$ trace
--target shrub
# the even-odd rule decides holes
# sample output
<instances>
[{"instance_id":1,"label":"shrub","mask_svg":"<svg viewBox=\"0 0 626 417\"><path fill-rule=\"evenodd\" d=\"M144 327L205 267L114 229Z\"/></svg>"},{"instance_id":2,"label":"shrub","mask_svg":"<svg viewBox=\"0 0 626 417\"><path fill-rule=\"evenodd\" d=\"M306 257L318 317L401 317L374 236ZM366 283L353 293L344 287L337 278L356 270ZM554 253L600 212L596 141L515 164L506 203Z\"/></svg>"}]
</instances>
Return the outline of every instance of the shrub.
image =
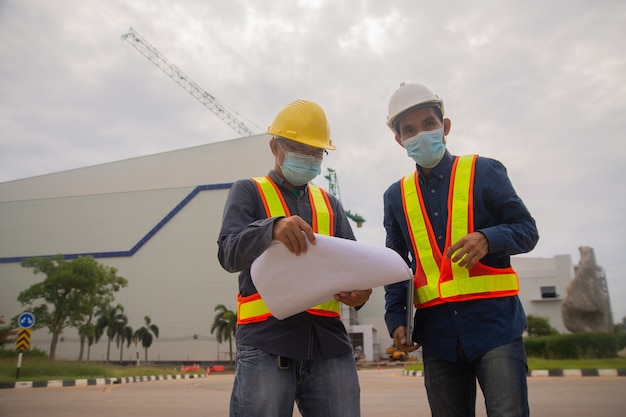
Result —
<instances>
[{"instance_id":1,"label":"shrub","mask_svg":"<svg viewBox=\"0 0 626 417\"><path fill-rule=\"evenodd\" d=\"M532 315L527 315L526 320L527 324L526 329L529 337L533 337L546 336L560 333L549 324L549 318Z\"/></svg>"},{"instance_id":2,"label":"shrub","mask_svg":"<svg viewBox=\"0 0 626 417\"><path fill-rule=\"evenodd\" d=\"M551 336L544 336L540 337L536 337L528 338L524 339L524 343L527 355L527 356L531 357L540 358L548 358L548 340Z\"/></svg>"},{"instance_id":3,"label":"shrub","mask_svg":"<svg viewBox=\"0 0 626 417\"><path fill-rule=\"evenodd\" d=\"M603 333L579 333L575 334L555 335L524 339L524 343L528 357L551 359L600 359L616 357L622 343L626 343L626 337L622 338L615 334Z\"/></svg>"},{"instance_id":4,"label":"shrub","mask_svg":"<svg viewBox=\"0 0 626 417\"><path fill-rule=\"evenodd\" d=\"M34 348L23 351L23 358L31 358L40 357L47 358L48 354L44 351L38 348ZM19 353L17 349L0 348L0 358L17 358Z\"/></svg>"},{"instance_id":5,"label":"shrub","mask_svg":"<svg viewBox=\"0 0 626 417\"><path fill-rule=\"evenodd\" d=\"M557 337L552 337L547 343L547 359L580 359L579 354L579 348L573 334L568 334Z\"/></svg>"},{"instance_id":6,"label":"shrub","mask_svg":"<svg viewBox=\"0 0 626 417\"><path fill-rule=\"evenodd\" d=\"M626 333L622 333L615 333L615 337L617 341L617 347L618 351L623 349L626 348Z\"/></svg>"}]
</instances>

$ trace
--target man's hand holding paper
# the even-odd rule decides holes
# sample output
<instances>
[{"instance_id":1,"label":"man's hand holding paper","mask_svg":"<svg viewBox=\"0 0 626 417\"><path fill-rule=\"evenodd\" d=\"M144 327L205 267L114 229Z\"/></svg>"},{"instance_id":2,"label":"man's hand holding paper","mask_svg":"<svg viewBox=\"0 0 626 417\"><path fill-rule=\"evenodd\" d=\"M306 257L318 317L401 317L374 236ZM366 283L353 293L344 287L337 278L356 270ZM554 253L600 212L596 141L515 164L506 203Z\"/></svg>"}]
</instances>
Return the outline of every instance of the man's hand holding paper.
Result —
<instances>
[{"instance_id":1,"label":"man's hand holding paper","mask_svg":"<svg viewBox=\"0 0 626 417\"><path fill-rule=\"evenodd\" d=\"M348 292L345 291L334 295L335 299L349 306L354 307L358 307L363 305L369 298L372 292L372 289L368 289L366 290L360 290Z\"/></svg>"}]
</instances>

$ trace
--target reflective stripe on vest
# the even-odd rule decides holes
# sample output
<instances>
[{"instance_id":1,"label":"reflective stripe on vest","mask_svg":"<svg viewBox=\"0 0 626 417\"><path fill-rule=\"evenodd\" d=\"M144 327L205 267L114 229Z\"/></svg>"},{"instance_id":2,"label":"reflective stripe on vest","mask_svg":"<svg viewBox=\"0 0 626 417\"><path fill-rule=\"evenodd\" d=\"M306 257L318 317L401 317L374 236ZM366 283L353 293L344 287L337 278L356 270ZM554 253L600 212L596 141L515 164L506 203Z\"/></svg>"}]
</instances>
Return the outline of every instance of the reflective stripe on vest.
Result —
<instances>
[{"instance_id":1,"label":"reflective stripe on vest","mask_svg":"<svg viewBox=\"0 0 626 417\"><path fill-rule=\"evenodd\" d=\"M404 211L416 259L415 286L415 307L423 308L448 302L516 295L519 291L518 277L512 267L504 268L489 267L479 262L471 269L464 268L444 257L438 246L431 223L427 216L418 181L418 173L416 171L402 179L401 184ZM474 168L477 155L467 155L456 158L452 169L448 199L448 221L444 248L450 247L453 242L474 231L473 194Z\"/></svg>"},{"instance_id":2,"label":"reflective stripe on vest","mask_svg":"<svg viewBox=\"0 0 626 417\"><path fill-rule=\"evenodd\" d=\"M334 234L334 215L326 192L319 187L309 184L308 193L312 211L312 228L315 233L331 236ZM268 176L252 178L257 184L267 217L290 216L289 210L283 197L276 185ZM271 317L271 313L258 293L245 297L238 295L238 324L245 324L263 321ZM311 314L329 317L340 317L340 302L334 299L305 310Z\"/></svg>"}]
</instances>

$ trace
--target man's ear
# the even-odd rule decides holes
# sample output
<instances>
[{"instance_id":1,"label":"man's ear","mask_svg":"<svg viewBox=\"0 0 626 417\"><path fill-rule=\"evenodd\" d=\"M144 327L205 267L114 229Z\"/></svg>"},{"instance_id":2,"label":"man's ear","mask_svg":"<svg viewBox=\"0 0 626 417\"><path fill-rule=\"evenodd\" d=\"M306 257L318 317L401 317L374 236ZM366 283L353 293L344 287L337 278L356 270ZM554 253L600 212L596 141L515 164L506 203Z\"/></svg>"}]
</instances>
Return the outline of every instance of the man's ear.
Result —
<instances>
[{"instance_id":1,"label":"man's ear","mask_svg":"<svg viewBox=\"0 0 626 417\"><path fill-rule=\"evenodd\" d=\"M277 156L278 152L278 148L277 141L276 139L272 138L269 143L271 151L274 156Z\"/></svg>"},{"instance_id":2,"label":"man's ear","mask_svg":"<svg viewBox=\"0 0 626 417\"><path fill-rule=\"evenodd\" d=\"M444 123L444 132L443 130L444 136L446 136L449 134L451 127L451 120L447 118L444 118L443 125Z\"/></svg>"},{"instance_id":3,"label":"man's ear","mask_svg":"<svg viewBox=\"0 0 626 417\"><path fill-rule=\"evenodd\" d=\"M395 140L398 144L404 148L404 144L403 146L402 141L400 135L396 134L395 136Z\"/></svg>"}]
</instances>

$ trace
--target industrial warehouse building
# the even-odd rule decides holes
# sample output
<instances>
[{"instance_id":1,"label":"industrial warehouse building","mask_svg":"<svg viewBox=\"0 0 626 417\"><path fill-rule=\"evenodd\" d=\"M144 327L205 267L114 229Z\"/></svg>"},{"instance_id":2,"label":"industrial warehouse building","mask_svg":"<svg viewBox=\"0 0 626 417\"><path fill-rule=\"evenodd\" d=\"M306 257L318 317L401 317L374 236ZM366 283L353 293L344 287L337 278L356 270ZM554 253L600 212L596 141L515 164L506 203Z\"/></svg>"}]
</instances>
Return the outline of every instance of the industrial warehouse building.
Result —
<instances>
[{"instance_id":1,"label":"industrial warehouse building","mask_svg":"<svg viewBox=\"0 0 626 417\"><path fill-rule=\"evenodd\" d=\"M237 139L29 178L0 183L0 314L7 322L24 310L16 300L19 293L45 277L21 266L21 261L29 257L62 254L66 256L92 255L101 263L118 269L118 274L128 279L129 285L116 294L116 303L122 303L132 328L144 326L144 315L160 328L160 336L149 349L148 359L152 361L205 361L228 360L229 342L218 344L210 330L218 303L236 312L237 275L223 271L217 259L217 241L224 203L231 184L238 179L266 174L273 163L266 134ZM561 316L561 304L567 284L573 276L572 260L568 254L551 258L514 257L513 262L521 281L521 298L527 313L549 318L551 325L561 332L566 332ZM369 302L356 314L346 308L343 318L356 346L362 346L367 362L380 359L391 342L384 323L384 290L376 287ZM57 348L57 358L77 359L80 341L74 329L67 329ZM44 328L32 333L31 345L48 351L51 337ZM106 356L106 336L91 348L90 360L103 360ZM123 360L134 360L136 353L132 346L124 349ZM242 154L256 155L242 163L237 157ZM118 360L120 352L113 347L110 359Z\"/></svg>"}]
</instances>

